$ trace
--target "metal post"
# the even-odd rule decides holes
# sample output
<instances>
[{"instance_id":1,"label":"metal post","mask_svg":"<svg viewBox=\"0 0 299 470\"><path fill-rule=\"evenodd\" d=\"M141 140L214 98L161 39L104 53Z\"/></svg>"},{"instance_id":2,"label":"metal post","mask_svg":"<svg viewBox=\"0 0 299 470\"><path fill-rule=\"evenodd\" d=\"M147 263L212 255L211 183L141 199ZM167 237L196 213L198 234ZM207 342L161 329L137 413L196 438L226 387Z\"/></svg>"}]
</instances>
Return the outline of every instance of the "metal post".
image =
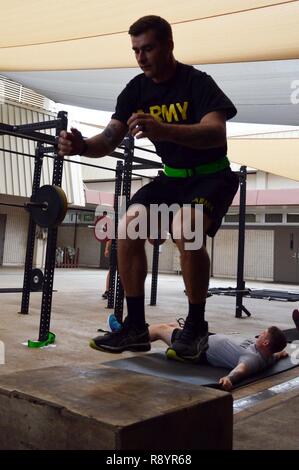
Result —
<instances>
[{"instance_id":1,"label":"metal post","mask_svg":"<svg viewBox=\"0 0 299 470\"><path fill-rule=\"evenodd\" d=\"M21 305L21 309L20 314L28 314L29 309L31 272L32 271L35 240L36 224L32 218L30 211L29 213L29 222L27 240L27 244L25 262L23 284L22 296ZM37 143L35 151L35 157L34 172L32 188L32 199L34 199L36 192L40 187L40 183L43 160L43 151L41 143Z\"/></svg>"},{"instance_id":2,"label":"metal post","mask_svg":"<svg viewBox=\"0 0 299 470\"><path fill-rule=\"evenodd\" d=\"M244 262L245 240L245 233L246 211L246 188L247 170L246 166L241 166L239 175L240 183L240 192L239 215L239 227L238 250L238 259L237 274L236 311L235 315L237 319L242 317L242 310L248 317L252 314L244 307L243 302L244 291L245 287L244 274Z\"/></svg>"},{"instance_id":3,"label":"metal post","mask_svg":"<svg viewBox=\"0 0 299 470\"><path fill-rule=\"evenodd\" d=\"M121 188L122 184L123 170L124 166L122 161L118 159L116 167L116 174L115 187L114 198L115 230L115 238L112 240L110 253L109 264L110 275L108 297L107 308L114 308L115 288L116 282L117 260L117 237L119 214L119 198L121 195Z\"/></svg>"},{"instance_id":4,"label":"metal post","mask_svg":"<svg viewBox=\"0 0 299 470\"><path fill-rule=\"evenodd\" d=\"M159 243L160 239L155 239L154 242L153 249L152 270L151 294L150 302L150 306L154 306L156 305L157 295L158 273L159 259L159 249L160 245Z\"/></svg>"},{"instance_id":5,"label":"metal post","mask_svg":"<svg viewBox=\"0 0 299 470\"><path fill-rule=\"evenodd\" d=\"M76 253L77 239L77 233L78 217L78 213L76 210L75 215L75 222L74 235L74 239L73 243L75 251Z\"/></svg>"},{"instance_id":6,"label":"metal post","mask_svg":"<svg viewBox=\"0 0 299 470\"><path fill-rule=\"evenodd\" d=\"M125 137L124 142L125 148L124 152L125 162L123 174L123 186L122 195L125 199L126 204L126 208L130 200L131 190L132 168L133 159L134 151L134 138L129 134ZM117 277L116 291L115 310L115 316L119 323L122 323L123 313L123 308L124 292L123 287L121 283L120 277L118 272Z\"/></svg>"},{"instance_id":7,"label":"metal post","mask_svg":"<svg viewBox=\"0 0 299 470\"><path fill-rule=\"evenodd\" d=\"M52 299L55 264L56 253L57 237L58 227L48 229L48 235L45 266L43 291L41 309L41 313L39 335L39 341L46 341L48 338L50 323ZM58 155L58 150L56 147L55 154L52 183L53 184L61 187L63 168L63 158ZM56 139L57 139L61 131L67 129L68 120L67 119L67 113L61 110L58 114L59 120L56 129Z\"/></svg>"}]
</instances>

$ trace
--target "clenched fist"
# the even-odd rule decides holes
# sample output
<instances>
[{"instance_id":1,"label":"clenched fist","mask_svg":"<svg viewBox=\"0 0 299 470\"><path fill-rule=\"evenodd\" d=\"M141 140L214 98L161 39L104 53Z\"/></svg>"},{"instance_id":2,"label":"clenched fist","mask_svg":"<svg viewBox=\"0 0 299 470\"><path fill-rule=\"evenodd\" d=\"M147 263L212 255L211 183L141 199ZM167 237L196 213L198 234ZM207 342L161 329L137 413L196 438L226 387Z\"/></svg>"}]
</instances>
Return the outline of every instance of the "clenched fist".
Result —
<instances>
[{"instance_id":1,"label":"clenched fist","mask_svg":"<svg viewBox=\"0 0 299 470\"><path fill-rule=\"evenodd\" d=\"M229 377L228 376L220 378L219 383L225 391L231 391L233 387L232 383Z\"/></svg>"},{"instance_id":2,"label":"clenched fist","mask_svg":"<svg viewBox=\"0 0 299 470\"><path fill-rule=\"evenodd\" d=\"M165 124L161 122L154 118L151 114L141 113L133 113L127 122L131 135L138 139L147 137L156 141L162 140L166 140L166 131L170 127Z\"/></svg>"},{"instance_id":3,"label":"clenched fist","mask_svg":"<svg viewBox=\"0 0 299 470\"><path fill-rule=\"evenodd\" d=\"M58 146L59 152L58 152L60 156L66 156L79 155L83 153L85 146L84 140L81 133L76 128L71 128L71 132L63 131L60 132L60 136L58 140Z\"/></svg>"}]
</instances>

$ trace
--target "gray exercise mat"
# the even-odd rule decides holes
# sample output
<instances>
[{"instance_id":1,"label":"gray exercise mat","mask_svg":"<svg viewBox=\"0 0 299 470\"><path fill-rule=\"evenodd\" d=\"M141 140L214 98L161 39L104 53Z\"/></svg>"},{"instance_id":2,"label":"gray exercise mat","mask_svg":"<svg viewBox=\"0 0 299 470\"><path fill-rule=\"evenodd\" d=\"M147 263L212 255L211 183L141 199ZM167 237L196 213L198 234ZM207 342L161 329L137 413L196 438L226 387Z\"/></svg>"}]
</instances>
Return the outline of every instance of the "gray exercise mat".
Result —
<instances>
[{"instance_id":1,"label":"gray exercise mat","mask_svg":"<svg viewBox=\"0 0 299 470\"><path fill-rule=\"evenodd\" d=\"M212 367L214 366L178 362L167 359L164 352L156 352L134 357L106 362L103 364L116 368L133 371L139 373L180 381L185 383L189 383L211 387L215 388L219 387L218 383L219 379L229 373L229 369ZM277 362L274 366L239 383L238 387L255 381L259 379L271 376L296 367L296 365L292 364L289 357L288 357Z\"/></svg>"}]
</instances>

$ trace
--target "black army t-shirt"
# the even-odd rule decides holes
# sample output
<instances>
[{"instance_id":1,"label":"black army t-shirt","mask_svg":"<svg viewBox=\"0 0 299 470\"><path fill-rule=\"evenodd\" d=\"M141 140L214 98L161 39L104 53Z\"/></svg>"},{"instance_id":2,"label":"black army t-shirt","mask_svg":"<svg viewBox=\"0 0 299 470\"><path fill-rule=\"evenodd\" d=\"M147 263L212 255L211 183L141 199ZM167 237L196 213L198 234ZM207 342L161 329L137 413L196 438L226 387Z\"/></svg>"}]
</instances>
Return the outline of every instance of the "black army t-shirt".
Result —
<instances>
[{"instance_id":1,"label":"black army t-shirt","mask_svg":"<svg viewBox=\"0 0 299 470\"><path fill-rule=\"evenodd\" d=\"M139 74L129 82L118 98L115 112L111 117L125 123L133 113L139 112L150 113L157 119L169 124L192 124L200 122L204 115L210 112L222 110L226 112L227 119L230 119L236 115L237 111L230 99L226 96L210 76L188 65L177 63L175 75L168 81L157 84L143 74ZM164 141L154 142L157 153L165 164L177 168L191 168L200 164L214 161L226 155L227 146L200 150Z\"/></svg>"}]
</instances>

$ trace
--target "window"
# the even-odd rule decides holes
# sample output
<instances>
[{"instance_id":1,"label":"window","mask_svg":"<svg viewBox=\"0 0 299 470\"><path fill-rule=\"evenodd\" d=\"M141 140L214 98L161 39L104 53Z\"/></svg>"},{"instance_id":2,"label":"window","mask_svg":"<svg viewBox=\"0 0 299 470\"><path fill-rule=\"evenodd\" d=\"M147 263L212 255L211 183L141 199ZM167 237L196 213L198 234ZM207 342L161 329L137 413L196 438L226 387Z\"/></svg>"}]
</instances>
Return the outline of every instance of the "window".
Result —
<instances>
[{"instance_id":1,"label":"window","mask_svg":"<svg viewBox=\"0 0 299 470\"><path fill-rule=\"evenodd\" d=\"M65 224L85 224L87 225L94 222L95 218L95 216L93 212L88 212L78 211L76 212L68 211L65 218L63 222Z\"/></svg>"},{"instance_id":2,"label":"window","mask_svg":"<svg viewBox=\"0 0 299 470\"><path fill-rule=\"evenodd\" d=\"M224 221L227 223L239 223L239 214L227 214L225 217ZM250 213L245 215L245 221L248 223L255 223L256 221L256 214L250 214Z\"/></svg>"},{"instance_id":3,"label":"window","mask_svg":"<svg viewBox=\"0 0 299 470\"><path fill-rule=\"evenodd\" d=\"M246 222L255 223L256 221L256 214L246 214L245 218Z\"/></svg>"},{"instance_id":4,"label":"window","mask_svg":"<svg viewBox=\"0 0 299 470\"><path fill-rule=\"evenodd\" d=\"M87 223L95 221L94 220L94 214L92 213L87 213L89 214L84 214L83 217L83 223Z\"/></svg>"},{"instance_id":5,"label":"window","mask_svg":"<svg viewBox=\"0 0 299 470\"><path fill-rule=\"evenodd\" d=\"M283 214L279 213L266 213L265 216L265 223L282 223L283 221Z\"/></svg>"},{"instance_id":6,"label":"window","mask_svg":"<svg viewBox=\"0 0 299 470\"><path fill-rule=\"evenodd\" d=\"M299 214L287 214L287 223L299 223Z\"/></svg>"},{"instance_id":7,"label":"window","mask_svg":"<svg viewBox=\"0 0 299 470\"><path fill-rule=\"evenodd\" d=\"M239 214L227 214L225 217L225 222L230 223L238 223L239 221Z\"/></svg>"},{"instance_id":8,"label":"window","mask_svg":"<svg viewBox=\"0 0 299 470\"><path fill-rule=\"evenodd\" d=\"M73 217L76 214L70 213L72 212L67 212L66 216L65 217L63 222L64 224L69 223L70 223L74 222Z\"/></svg>"}]
</instances>

